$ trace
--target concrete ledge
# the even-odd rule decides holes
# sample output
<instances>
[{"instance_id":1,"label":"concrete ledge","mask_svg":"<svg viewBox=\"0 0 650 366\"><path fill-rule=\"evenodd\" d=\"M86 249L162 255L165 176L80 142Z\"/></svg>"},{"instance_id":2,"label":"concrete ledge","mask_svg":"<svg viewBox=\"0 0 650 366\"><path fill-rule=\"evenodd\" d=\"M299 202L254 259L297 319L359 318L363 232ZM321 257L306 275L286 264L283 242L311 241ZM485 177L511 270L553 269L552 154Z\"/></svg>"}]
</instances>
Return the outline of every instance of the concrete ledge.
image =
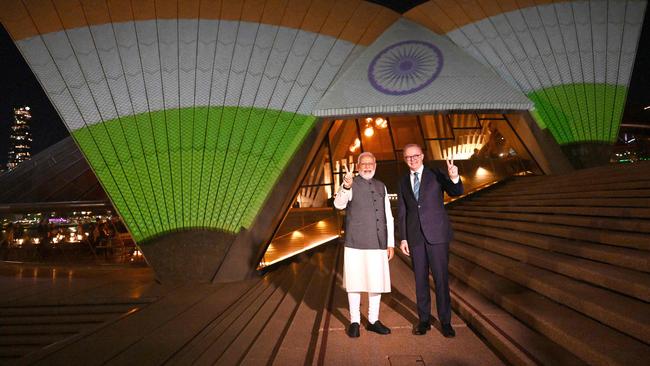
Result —
<instances>
[{"instance_id":1,"label":"concrete ledge","mask_svg":"<svg viewBox=\"0 0 650 366\"><path fill-rule=\"evenodd\" d=\"M194 229L180 232L173 232L153 239L143 243L140 246L148 263L154 270L159 281L167 283L175 283L192 281L202 283L209 283L220 266L230 245L235 240L235 235L219 231Z\"/></svg>"}]
</instances>

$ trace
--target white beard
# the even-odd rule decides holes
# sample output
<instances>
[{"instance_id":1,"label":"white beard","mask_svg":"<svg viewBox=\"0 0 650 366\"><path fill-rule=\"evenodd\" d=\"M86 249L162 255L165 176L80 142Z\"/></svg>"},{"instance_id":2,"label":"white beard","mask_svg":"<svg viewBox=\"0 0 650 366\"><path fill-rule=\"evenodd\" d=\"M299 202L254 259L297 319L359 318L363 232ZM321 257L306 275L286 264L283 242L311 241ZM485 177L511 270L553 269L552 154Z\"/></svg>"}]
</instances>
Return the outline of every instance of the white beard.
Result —
<instances>
[{"instance_id":1,"label":"white beard","mask_svg":"<svg viewBox=\"0 0 650 366\"><path fill-rule=\"evenodd\" d=\"M363 179L368 180L372 179L374 176L375 172L374 170L370 173L360 172L359 174Z\"/></svg>"}]
</instances>

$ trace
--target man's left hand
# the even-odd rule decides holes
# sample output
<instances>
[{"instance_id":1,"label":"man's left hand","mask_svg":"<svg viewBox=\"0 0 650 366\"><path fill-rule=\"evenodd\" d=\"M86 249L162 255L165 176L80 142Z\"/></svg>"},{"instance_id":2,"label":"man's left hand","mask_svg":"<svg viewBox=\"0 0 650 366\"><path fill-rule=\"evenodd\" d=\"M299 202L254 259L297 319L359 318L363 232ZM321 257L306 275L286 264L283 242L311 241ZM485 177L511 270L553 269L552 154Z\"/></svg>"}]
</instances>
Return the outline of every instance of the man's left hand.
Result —
<instances>
[{"instance_id":1,"label":"man's left hand","mask_svg":"<svg viewBox=\"0 0 650 366\"><path fill-rule=\"evenodd\" d=\"M454 165L454 161L452 156L452 159L448 160L446 160L448 171L449 178L453 180L457 179L459 176L458 171L458 167Z\"/></svg>"},{"instance_id":2,"label":"man's left hand","mask_svg":"<svg viewBox=\"0 0 650 366\"><path fill-rule=\"evenodd\" d=\"M388 260L390 261L394 256L394 248L392 247L388 247L387 250Z\"/></svg>"}]
</instances>

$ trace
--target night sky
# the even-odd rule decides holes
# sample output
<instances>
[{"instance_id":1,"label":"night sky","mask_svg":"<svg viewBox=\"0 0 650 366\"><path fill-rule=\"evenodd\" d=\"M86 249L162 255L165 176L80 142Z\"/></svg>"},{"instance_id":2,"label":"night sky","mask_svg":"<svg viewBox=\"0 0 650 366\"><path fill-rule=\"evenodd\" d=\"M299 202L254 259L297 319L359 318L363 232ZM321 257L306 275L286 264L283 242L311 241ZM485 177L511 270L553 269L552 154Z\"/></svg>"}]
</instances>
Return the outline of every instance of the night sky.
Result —
<instances>
[{"instance_id":1,"label":"night sky","mask_svg":"<svg viewBox=\"0 0 650 366\"><path fill-rule=\"evenodd\" d=\"M70 135L36 79L5 30L0 25L0 163L0 167L5 167L7 158L10 128L13 122L13 108L29 104L32 112L31 132L33 136L32 155L37 153ZM636 60L623 119L623 123L650 125L650 111L642 108L650 105L650 55L648 51L650 44L649 7L648 5L638 48Z\"/></svg>"}]
</instances>

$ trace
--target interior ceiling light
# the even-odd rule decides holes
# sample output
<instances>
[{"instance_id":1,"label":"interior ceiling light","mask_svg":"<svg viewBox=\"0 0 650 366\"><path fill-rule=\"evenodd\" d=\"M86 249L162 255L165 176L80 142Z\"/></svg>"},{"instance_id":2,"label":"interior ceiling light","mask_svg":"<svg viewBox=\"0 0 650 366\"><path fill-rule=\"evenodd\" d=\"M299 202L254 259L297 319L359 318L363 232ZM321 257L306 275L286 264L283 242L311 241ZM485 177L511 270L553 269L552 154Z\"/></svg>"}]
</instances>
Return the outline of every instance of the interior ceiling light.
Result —
<instances>
[{"instance_id":1,"label":"interior ceiling light","mask_svg":"<svg viewBox=\"0 0 650 366\"><path fill-rule=\"evenodd\" d=\"M368 137L372 137L374 134L374 128L371 126L367 126L364 131L364 135Z\"/></svg>"},{"instance_id":2,"label":"interior ceiling light","mask_svg":"<svg viewBox=\"0 0 650 366\"><path fill-rule=\"evenodd\" d=\"M360 140L357 138L356 138L353 144L350 146L349 151L354 153L360 146Z\"/></svg>"}]
</instances>

